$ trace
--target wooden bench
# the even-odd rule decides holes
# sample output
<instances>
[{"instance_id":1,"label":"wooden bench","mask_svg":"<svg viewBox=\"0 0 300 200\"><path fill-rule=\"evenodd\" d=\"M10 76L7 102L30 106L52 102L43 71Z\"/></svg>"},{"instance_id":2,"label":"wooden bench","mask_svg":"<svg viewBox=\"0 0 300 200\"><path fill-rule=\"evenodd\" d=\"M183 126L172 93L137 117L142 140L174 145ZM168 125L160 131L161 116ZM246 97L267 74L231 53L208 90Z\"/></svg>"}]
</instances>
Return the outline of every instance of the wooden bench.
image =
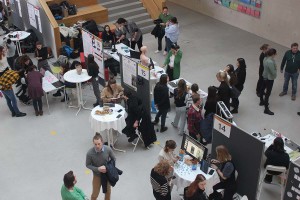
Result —
<instances>
[{"instance_id":1,"label":"wooden bench","mask_svg":"<svg viewBox=\"0 0 300 200\"><path fill-rule=\"evenodd\" d=\"M63 23L67 26L71 26L81 20L95 20L96 23L99 24L103 23L107 21L108 21L108 13L107 9L100 5L92 5L83 7L77 9L77 14L75 15L70 15L67 17L65 17L61 20L57 20L57 23Z\"/></svg>"}]
</instances>

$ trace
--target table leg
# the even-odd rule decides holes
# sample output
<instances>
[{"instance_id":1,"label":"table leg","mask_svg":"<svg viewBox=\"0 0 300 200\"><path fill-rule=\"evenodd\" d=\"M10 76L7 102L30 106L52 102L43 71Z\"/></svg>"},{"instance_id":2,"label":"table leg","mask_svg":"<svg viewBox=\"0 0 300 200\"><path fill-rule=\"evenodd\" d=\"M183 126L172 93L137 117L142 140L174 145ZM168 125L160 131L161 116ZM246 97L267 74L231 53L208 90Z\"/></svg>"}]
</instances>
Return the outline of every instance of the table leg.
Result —
<instances>
[{"instance_id":1,"label":"table leg","mask_svg":"<svg viewBox=\"0 0 300 200\"><path fill-rule=\"evenodd\" d=\"M22 56L22 52L20 44L20 42L18 39L16 42L17 46L16 44L17 48L18 54L20 56Z\"/></svg>"},{"instance_id":2,"label":"table leg","mask_svg":"<svg viewBox=\"0 0 300 200\"><path fill-rule=\"evenodd\" d=\"M76 116L77 116L81 109L89 110L93 110L92 109L84 107L85 102L83 101L83 97L82 92L81 83L76 83L77 96L78 106L68 106L74 108L78 108L78 110L76 114Z\"/></svg>"},{"instance_id":3,"label":"table leg","mask_svg":"<svg viewBox=\"0 0 300 200\"><path fill-rule=\"evenodd\" d=\"M48 110L49 116L50 114L49 104L48 100L47 93L45 91L45 96L47 104Z\"/></svg>"},{"instance_id":4,"label":"table leg","mask_svg":"<svg viewBox=\"0 0 300 200\"><path fill-rule=\"evenodd\" d=\"M108 131L107 129L107 134L108 146L112 147L112 149L117 151L124 152L125 154L126 151L125 150L121 150L114 147L114 143L115 143L113 140L113 129L109 129ZM110 137L112 137L112 144L110 138Z\"/></svg>"}]
</instances>

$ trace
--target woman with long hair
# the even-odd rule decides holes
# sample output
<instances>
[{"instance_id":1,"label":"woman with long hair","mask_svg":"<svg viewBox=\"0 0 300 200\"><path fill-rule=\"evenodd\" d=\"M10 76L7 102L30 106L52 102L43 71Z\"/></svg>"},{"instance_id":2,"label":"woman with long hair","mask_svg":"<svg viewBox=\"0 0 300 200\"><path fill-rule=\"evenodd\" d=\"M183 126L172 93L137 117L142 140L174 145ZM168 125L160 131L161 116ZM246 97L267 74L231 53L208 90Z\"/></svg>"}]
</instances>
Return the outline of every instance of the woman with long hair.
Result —
<instances>
[{"instance_id":1,"label":"woman with long hair","mask_svg":"<svg viewBox=\"0 0 300 200\"><path fill-rule=\"evenodd\" d=\"M227 74L227 72L223 71L219 71L216 75L217 79L220 83L219 87L218 88L218 94L217 92L218 101L223 101L227 108L230 109L230 103L231 91L229 82Z\"/></svg>"},{"instance_id":2,"label":"woman with long hair","mask_svg":"<svg viewBox=\"0 0 300 200\"><path fill-rule=\"evenodd\" d=\"M205 117L209 116L207 115L211 113L216 113L217 99L217 91L216 87L212 86L211 86L209 87L208 88L208 94L205 104L204 108L205 110L204 118Z\"/></svg>"},{"instance_id":3,"label":"woman with long hair","mask_svg":"<svg viewBox=\"0 0 300 200\"><path fill-rule=\"evenodd\" d=\"M202 174L198 174L193 182L189 185L187 190L185 194L185 200L208 200L208 198L205 192L204 193L206 184L206 179Z\"/></svg>"},{"instance_id":4,"label":"woman with long hair","mask_svg":"<svg viewBox=\"0 0 300 200\"><path fill-rule=\"evenodd\" d=\"M88 75L93 77L91 79L91 80L95 97L96 97L96 103L93 104L94 108L95 107L100 104L101 99L100 98L100 93L98 79L99 68L98 64L94 61L94 56L91 54L89 54L88 57L88 64L87 62L88 68Z\"/></svg>"},{"instance_id":5,"label":"woman with long hair","mask_svg":"<svg viewBox=\"0 0 300 200\"><path fill-rule=\"evenodd\" d=\"M161 127L160 132L164 132L168 129L165 125L166 118L167 114L170 109L169 90L167 85L168 79L168 75L166 74L162 74L160 78L160 80L156 85L154 89L154 102L159 111L158 112L155 117L155 120L152 122L155 126L159 121L160 116L161 118Z\"/></svg>"},{"instance_id":6,"label":"woman with long hair","mask_svg":"<svg viewBox=\"0 0 300 200\"><path fill-rule=\"evenodd\" d=\"M220 180L221 181L214 186L213 187L213 191L214 191L209 197L209 199L213 199L219 197L220 197L220 193L217 192L218 189L224 189L224 194L222 198L219 199L226 200L232 200L234 193L235 195L236 189L235 168L235 167L232 161L232 157L226 147L222 145L216 147L216 152L217 158L211 160L211 167L216 170L216 171L219 176Z\"/></svg>"},{"instance_id":7,"label":"woman with long hair","mask_svg":"<svg viewBox=\"0 0 300 200\"><path fill-rule=\"evenodd\" d=\"M260 47L261 53L259 57L259 78L257 83L256 92L257 96L260 97L260 91L262 87L263 83L263 77L262 75L264 70L263 61L266 56L266 53L269 47L269 44L264 44Z\"/></svg>"},{"instance_id":8,"label":"woman with long hair","mask_svg":"<svg viewBox=\"0 0 300 200\"><path fill-rule=\"evenodd\" d=\"M121 85L117 84L115 78L114 80L113 78L109 80L106 87L103 89L101 94L101 98L104 103L120 103L122 98L124 89Z\"/></svg>"},{"instance_id":9,"label":"woman with long hair","mask_svg":"<svg viewBox=\"0 0 300 200\"><path fill-rule=\"evenodd\" d=\"M53 73L50 66L49 65L47 60L49 56L47 47L43 47L42 43L39 41L37 41L36 44L35 56L38 62L37 65L39 70L41 70L42 67L46 72L47 70L50 71L52 73Z\"/></svg>"},{"instance_id":10,"label":"woman with long hair","mask_svg":"<svg viewBox=\"0 0 300 200\"><path fill-rule=\"evenodd\" d=\"M162 160L151 170L150 179L153 191L153 194L156 200L171 200L171 191L170 187L169 182L166 177L169 175L171 170L172 170L171 166L167 160Z\"/></svg>"},{"instance_id":11,"label":"woman with long hair","mask_svg":"<svg viewBox=\"0 0 300 200\"><path fill-rule=\"evenodd\" d=\"M282 138L280 137L276 137L273 142L274 143L270 145L265 152L266 160L264 167L265 167L268 165L281 166L286 167L287 170L288 168L290 159L289 154L286 153L284 149L284 142ZM271 184L273 175L279 175L280 173L272 171L268 171L268 174L265 176L264 181L264 182L269 183Z\"/></svg>"},{"instance_id":12,"label":"woman with long hair","mask_svg":"<svg viewBox=\"0 0 300 200\"><path fill-rule=\"evenodd\" d=\"M177 89L174 90L174 100L176 108L176 114L174 118L174 122L171 123L175 128L179 128L179 136L184 134L184 130L186 123L186 105L185 101L187 93L187 88L186 83L184 79L180 79L178 82L178 86ZM180 124L179 127L178 126L180 120Z\"/></svg>"},{"instance_id":13,"label":"woman with long hair","mask_svg":"<svg viewBox=\"0 0 300 200\"><path fill-rule=\"evenodd\" d=\"M277 54L277 50L272 48L267 51L267 56L264 60L263 62L264 66L263 76L264 80L264 83L261 89L260 96L260 103L259 105L263 106L264 104L265 108L264 113L270 115L274 115L274 112L270 111L269 106L269 98L271 94L274 82L277 76L277 67L276 63L274 59ZM265 89L267 91L264 93ZM264 97L265 94L265 99Z\"/></svg>"},{"instance_id":14,"label":"woman with long hair","mask_svg":"<svg viewBox=\"0 0 300 200\"><path fill-rule=\"evenodd\" d=\"M110 27L109 25L105 25L104 27L104 31L102 33L102 41L108 43L106 42L112 43L114 38L113 39L113 34L111 30L110 31Z\"/></svg>"},{"instance_id":15,"label":"woman with long hair","mask_svg":"<svg viewBox=\"0 0 300 200\"><path fill-rule=\"evenodd\" d=\"M237 79L237 83L234 85L236 89L242 92L246 78L246 64L244 59L242 58L238 58L237 61L237 67L235 71L234 72L236 75ZM232 106L234 109L230 112L233 113L238 113L239 101L238 97L234 97L233 99L232 97Z\"/></svg>"}]
</instances>

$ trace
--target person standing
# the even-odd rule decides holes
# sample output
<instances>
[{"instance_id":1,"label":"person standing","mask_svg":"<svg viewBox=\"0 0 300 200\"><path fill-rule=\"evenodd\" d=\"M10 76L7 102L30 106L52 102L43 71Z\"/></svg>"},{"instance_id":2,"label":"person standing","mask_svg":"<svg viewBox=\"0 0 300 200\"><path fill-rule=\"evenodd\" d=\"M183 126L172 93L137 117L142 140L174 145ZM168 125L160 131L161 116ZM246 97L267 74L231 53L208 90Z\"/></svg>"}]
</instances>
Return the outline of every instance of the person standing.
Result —
<instances>
[{"instance_id":1,"label":"person standing","mask_svg":"<svg viewBox=\"0 0 300 200\"><path fill-rule=\"evenodd\" d=\"M201 99L199 94L196 94L192 96L193 103L189 109L188 112L187 122L188 126L189 135L195 139L196 140L203 142L201 135L200 128L200 121L202 120L201 109L200 110Z\"/></svg>"},{"instance_id":2,"label":"person standing","mask_svg":"<svg viewBox=\"0 0 300 200\"><path fill-rule=\"evenodd\" d=\"M259 105L263 106L264 104L265 108L264 113L270 115L274 115L274 112L270 111L269 106L269 97L270 97L274 82L277 76L277 66L275 62L274 58L277 54L277 51L273 48L272 48L267 51L267 56L264 60L263 65L264 63L264 69L263 73L264 83L260 93L260 103ZM266 88L265 98L263 98L264 96L264 91Z\"/></svg>"},{"instance_id":3,"label":"person standing","mask_svg":"<svg viewBox=\"0 0 300 200\"><path fill-rule=\"evenodd\" d=\"M144 45L142 45L143 41L143 36L142 32L136 24L136 23L131 21L127 21L127 20L123 18L119 18L116 23L119 24L124 27L124 29L126 32L126 38L130 39L130 45L132 49L135 49L136 43L140 52L140 48Z\"/></svg>"},{"instance_id":4,"label":"person standing","mask_svg":"<svg viewBox=\"0 0 300 200\"><path fill-rule=\"evenodd\" d=\"M285 66L284 79L283 91L279 94L280 97L286 95L288 90L289 81L291 78L292 86L292 93L291 100L295 101L296 99L297 85L297 81L299 76L300 66L300 52L298 48L298 43L293 43L290 50L286 51L281 63L281 73L283 73L283 70Z\"/></svg>"},{"instance_id":5,"label":"person standing","mask_svg":"<svg viewBox=\"0 0 300 200\"><path fill-rule=\"evenodd\" d=\"M160 160L160 162L151 170L150 179L153 191L153 194L156 200L171 200L171 189L167 177L172 169L171 166L167 160Z\"/></svg>"},{"instance_id":6,"label":"person standing","mask_svg":"<svg viewBox=\"0 0 300 200\"><path fill-rule=\"evenodd\" d=\"M205 103L205 107L204 105L205 112L204 117L206 118L210 113L214 113L214 114L216 113L217 101L217 91L216 87L212 86L208 87L208 94L207 99Z\"/></svg>"},{"instance_id":7,"label":"person standing","mask_svg":"<svg viewBox=\"0 0 300 200\"><path fill-rule=\"evenodd\" d=\"M106 170L105 164L111 159L116 160L115 156L112 150L109 146L103 145L103 140L100 134L101 133L96 133L94 137L93 138L94 147L93 147L87 152L86 159L86 167L91 170L93 171L93 179L92 183L93 187L92 191L91 200L95 200L98 198L100 191L101 186L106 187L105 200L110 200L111 194L111 186L109 182L108 181L104 182Z\"/></svg>"},{"instance_id":8,"label":"person standing","mask_svg":"<svg viewBox=\"0 0 300 200\"><path fill-rule=\"evenodd\" d=\"M220 82L220 84L218 88L218 101L223 101L227 108L230 109L230 102L231 90L229 84L228 75L227 77L227 72L223 71L219 71L216 76L218 81Z\"/></svg>"},{"instance_id":9,"label":"person standing","mask_svg":"<svg viewBox=\"0 0 300 200\"><path fill-rule=\"evenodd\" d=\"M13 67L16 51L16 45L14 44L15 43L10 40L12 39L7 39L6 43L7 51L7 61L10 67L10 68L14 70L14 65Z\"/></svg>"},{"instance_id":10,"label":"person standing","mask_svg":"<svg viewBox=\"0 0 300 200\"><path fill-rule=\"evenodd\" d=\"M237 61L237 67L235 71L235 72L237 79L237 83L234 85L238 91L242 92L246 78L246 64L244 59L242 58L238 58ZM232 98L232 106L234 109L230 112L233 113L238 113L239 101L238 97L234 97L236 98Z\"/></svg>"},{"instance_id":11,"label":"person standing","mask_svg":"<svg viewBox=\"0 0 300 200\"><path fill-rule=\"evenodd\" d=\"M165 123L167 114L170 109L169 90L167 85L168 79L168 75L166 74L162 74L160 78L160 80L156 85L154 89L154 102L159 111L158 112L155 117L155 120L152 122L155 126L159 121L160 116L161 118L161 127L160 132L164 132L169 128L165 126Z\"/></svg>"},{"instance_id":12,"label":"person standing","mask_svg":"<svg viewBox=\"0 0 300 200\"><path fill-rule=\"evenodd\" d=\"M177 43L179 35L179 27L178 22L176 17L172 17L166 24L165 33L166 42L166 46L167 54L171 49L172 42L173 43L177 44ZM165 53L164 55L166 55Z\"/></svg>"},{"instance_id":13,"label":"person standing","mask_svg":"<svg viewBox=\"0 0 300 200\"><path fill-rule=\"evenodd\" d=\"M100 93L98 80L99 68L98 64L94 61L94 56L91 54L89 54L88 57L88 75L93 77L91 79L91 80L93 88L94 94L96 98L97 102L92 105L95 107L100 104L101 99L100 98Z\"/></svg>"},{"instance_id":14,"label":"person standing","mask_svg":"<svg viewBox=\"0 0 300 200\"><path fill-rule=\"evenodd\" d=\"M166 24L172 17L173 19L173 16L169 14L168 9L168 7L163 7L163 11L162 12L159 16L159 17L157 18L161 20L160 27L162 30L162 32L160 36L158 36L158 50L155 51L155 53L158 53L162 51L162 40L165 34L165 30ZM167 55L167 48L165 43L164 55Z\"/></svg>"},{"instance_id":15,"label":"person standing","mask_svg":"<svg viewBox=\"0 0 300 200\"><path fill-rule=\"evenodd\" d=\"M1 1L0 3L0 26L3 30L4 32L5 30L5 34L8 34L10 32L8 28L5 26L4 21L8 20L7 19L6 13L4 7L3 9L3 5Z\"/></svg>"},{"instance_id":16,"label":"person standing","mask_svg":"<svg viewBox=\"0 0 300 200\"><path fill-rule=\"evenodd\" d=\"M184 79L180 79L178 82L178 89L177 87L174 91L174 100L176 108L176 114L174 118L174 122L170 123L176 128L180 128L179 129L179 135L183 135L185 131L184 131L186 123L186 103L185 103L187 92L187 88L186 83ZM178 126L180 120L180 124L179 127Z\"/></svg>"},{"instance_id":17,"label":"person standing","mask_svg":"<svg viewBox=\"0 0 300 200\"><path fill-rule=\"evenodd\" d=\"M0 76L5 73L5 70L6 72L9 68L9 66L5 52L5 50L3 46L0 46Z\"/></svg>"},{"instance_id":18,"label":"person standing","mask_svg":"<svg viewBox=\"0 0 300 200\"><path fill-rule=\"evenodd\" d=\"M172 44L171 47L171 51L169 51L165 61L164 66L167 66L167 70L166 70L169 77L169 81L171 81L180 77L180 64L182 57L182 51L180 50L180 46L176 44Z\"/></svg>"},{"instance_id":19,"label":"person standing","mask_svg":"<svg viewBox=\"0 0 300 200\"><path fill-rule=\"evenodd\" d=\"M88 198L81 189L75 186L75 185L77 182L76 176L74 175L73 171L70 171L64 175L63 181L64 183L61 188L61 194L62 200L88 200Z\"/></svg>"},{"instance_id":20,"label":"person standing","mask_svg":"<svg viewBox=\"0 0 300 200\"><path fill-rule=\"evenodd\" d=\"M263 76L262 76L264 68L263 63L263 61L266 56L266 51L268 50L269 46L268 44L263 44L260 48L261 52L262 51L259 57L259 63L260 61L259 68L259 78L257 83L256 92L256 93L259 98L260 94L260 91L263 84Z\"/></svg>"},{"instance_id":21,"label":"person standing","mask_svg":"<svg viewBox=\"0 0 300 200\"><path fill-rule=\"evenodd\" d=\"M7 102L7 104L12 114L12 117L21 117L26 116L26 113L23 113L19 111L17 104L16 98L13 90L12 85L16 83L16 82L19 78L19 73L13 70L6 70L4 74L0 77L0 89L4 95Z\"/></svg>"},{"instance_id":22,"label":"person standing","mask_svg":"<svg viewBox=\"0 0 300 200\"><path fill-rule=\"evenodd\" d=\"M38 116L40 115L41 117L43 114L43 109L42 98L43 94L42 81L42 75L39 71L35 71L36 66L32 65L28 68L27 80L28 84L28 93L33 102L33 106L35 111L35 115Z\"/></svg>"}]
</instances>

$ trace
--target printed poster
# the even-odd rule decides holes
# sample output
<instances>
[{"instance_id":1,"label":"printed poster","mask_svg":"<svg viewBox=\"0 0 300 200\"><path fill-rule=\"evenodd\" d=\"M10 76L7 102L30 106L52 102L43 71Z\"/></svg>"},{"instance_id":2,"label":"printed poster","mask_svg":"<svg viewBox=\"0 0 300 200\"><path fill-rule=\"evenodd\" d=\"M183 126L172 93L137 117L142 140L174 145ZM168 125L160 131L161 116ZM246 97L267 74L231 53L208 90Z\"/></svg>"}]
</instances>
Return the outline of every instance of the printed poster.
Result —
<instances>
[{"instance_id":1,"label":"printed poster","mask_svg":"<svg viewBox=\"0 0 300 200\"><path fill-rule=\"evenodd\" d=\"M122 56L122 65L123 81L125 84L132 88L136 91L137 89L136 80L137 82L137 76L136 78L137 71L136 62L133 61L125 56Z\"/></svg>"}]
</instances>

